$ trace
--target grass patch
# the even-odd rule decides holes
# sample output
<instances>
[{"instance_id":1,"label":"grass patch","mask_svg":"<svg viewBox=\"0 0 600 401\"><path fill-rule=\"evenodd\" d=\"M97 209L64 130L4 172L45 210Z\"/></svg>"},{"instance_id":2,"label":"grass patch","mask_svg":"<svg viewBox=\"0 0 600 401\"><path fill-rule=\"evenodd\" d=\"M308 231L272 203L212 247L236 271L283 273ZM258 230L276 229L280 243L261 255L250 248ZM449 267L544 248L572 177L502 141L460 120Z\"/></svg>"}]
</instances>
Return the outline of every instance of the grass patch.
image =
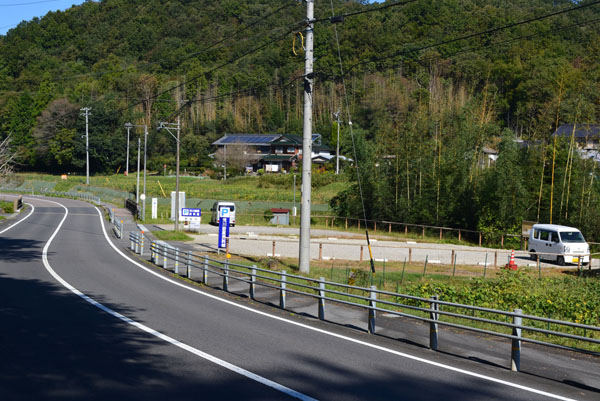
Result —
<instances>
[{"instance_id":1,"label":"grass patch","mask_svg":"<svg viewBox=\"0 0 600 401\"><path fill-rule=\"evenodd\" d=\"M157 237L159 240L168 241L191 241L194 239L181 231L152 231L153 235Z\"/></svg>"},{"instance_id":2,"label":"grass patch","mask_svg":"<svg viewBox=\"0 0 600 401\"><path fill-rule=\"evenodd\" d=\"M4 213L14 213L14 203L12 202L4 201L0 201L0 210Z\"/></svg>"}]
</instances>

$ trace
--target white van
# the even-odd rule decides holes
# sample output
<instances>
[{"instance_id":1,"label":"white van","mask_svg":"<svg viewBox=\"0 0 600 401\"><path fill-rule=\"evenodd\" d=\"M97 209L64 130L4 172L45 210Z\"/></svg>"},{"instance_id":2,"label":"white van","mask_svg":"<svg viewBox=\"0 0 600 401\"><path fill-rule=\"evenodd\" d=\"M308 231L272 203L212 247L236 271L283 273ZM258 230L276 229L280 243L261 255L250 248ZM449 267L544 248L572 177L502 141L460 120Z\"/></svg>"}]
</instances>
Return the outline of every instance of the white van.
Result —
<instances>
[{"instance_id":1,"label":"white van","mask_svg":"<svg viewBox=\"0 0 600 401\"><path fill-rule=\"evenodd\" d=\"M541 259L555 260L559 265L565 265L565 263L570 263L587 265L589 262L589 246L580 231L576 228L558 225L548 224L534 224L530 231L529 242L529 250L532 259L535 260L538 252Z\"/></svg>"},{"instance_id":2,"label":"white van","mask_svg":"<svg viewBox=\"0 0 600 401\"><path fill-rule=\"evenodd\" d=\"M234 202L216 201L211 209L212 214L211 217L211 224L218 225L219 223L219 218L221 214L221 210L224 208L228 208L229 210L230 226L235 226L236 222L235 214L236 208Z\"/></svg>"}]
</instances>

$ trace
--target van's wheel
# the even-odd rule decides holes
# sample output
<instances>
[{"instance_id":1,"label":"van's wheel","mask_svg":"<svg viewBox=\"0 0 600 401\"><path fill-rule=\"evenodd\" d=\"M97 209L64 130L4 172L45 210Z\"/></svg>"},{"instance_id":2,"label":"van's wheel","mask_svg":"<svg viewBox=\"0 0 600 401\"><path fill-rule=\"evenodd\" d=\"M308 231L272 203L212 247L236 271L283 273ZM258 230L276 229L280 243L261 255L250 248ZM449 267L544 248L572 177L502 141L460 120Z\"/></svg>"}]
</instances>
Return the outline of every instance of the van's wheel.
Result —
<instances>
[{"instance_id":1,"label":"van's wheel","mask_svg":"<svg viewBox=\"0 0 600 401\"><path fill-rule=\"evenodd\" d=\"M534 249L532 249L528 252L530 252L530 259L534 261L538 260L537 259L537 256Z\"/></svg>"},{"instance_id":2,"label":"van's wheel","mask_svg":"<svg viewBox=\"0 0 600 401\"><path fill-rule=\"evenodd\" d=\"M558 265L563 266L565 265L565 260L563 256L559 256L558 255L557 260Z\"/></svg>"}]
</instances>

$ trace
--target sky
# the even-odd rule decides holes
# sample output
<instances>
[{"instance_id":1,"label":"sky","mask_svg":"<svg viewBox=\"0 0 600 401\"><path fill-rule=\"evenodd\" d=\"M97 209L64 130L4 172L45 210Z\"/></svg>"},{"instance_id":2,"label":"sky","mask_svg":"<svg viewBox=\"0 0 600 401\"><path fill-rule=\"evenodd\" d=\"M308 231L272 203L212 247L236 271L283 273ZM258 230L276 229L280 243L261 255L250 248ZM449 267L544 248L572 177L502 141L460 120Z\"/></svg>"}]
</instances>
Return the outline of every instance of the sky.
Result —
<instances>
[{"instance_id":1,"label":"sky","mask_svg":"<svg viewBox=\"0 0 600 401\"><path fill-rule=\"evenodd\" d=\"M35 17L41 17L45 15L50 11L64 10L69 8L73 5L78 5L84 2L84 0L0 0L0 35L5 35L8 30L18 25L21 21L25 20L29 21ZM370 3L381 2L376 0L369 0Z\"/></svg>"},{"instance_id":2,"label":"sky","mask_svg":"<svg viewBox=\"0 0 600 401\"><path fill-rule=\"evenodd\" d=\"M41 17L45 15L50 11L64 10L69 8L73 5L81 4L85 0L0 0L0 35L6 34L8 30L16 26L23 20L30 20L36 17Z\"/></svg>"}]
</instances>

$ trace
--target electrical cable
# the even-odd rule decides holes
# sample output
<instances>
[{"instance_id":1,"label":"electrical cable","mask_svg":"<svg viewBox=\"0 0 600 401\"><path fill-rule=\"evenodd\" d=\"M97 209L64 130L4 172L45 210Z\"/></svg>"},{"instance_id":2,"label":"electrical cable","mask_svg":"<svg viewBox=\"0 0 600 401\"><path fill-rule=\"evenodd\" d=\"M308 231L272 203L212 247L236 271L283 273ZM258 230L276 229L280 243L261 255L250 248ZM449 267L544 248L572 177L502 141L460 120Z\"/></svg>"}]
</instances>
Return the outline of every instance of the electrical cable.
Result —
<instances>
[{"instance_id":1,"label":"electrical cable","mask_svg":"<svg viewBox=\"0 0 600 401\"><path fill-rule=\"evenodd\" d=\"M344 96L348 118L348 123L351 136L356 173L364 219L366 237L370 260L371 272L375 275L375 266L370 243L370 238L369 238L365 204L362 186L360 175L359 164L357 155L350 110L348 97L344 75L344 69L342 60L338 34L337 32L337 28L334 24L334 29L337 47L338 58L340 66L340 75L342 79L342 85L344 93ZM330 0L332 15L334 14L333 0Z\"/></svg>"},{"instance_id":2,"label":"electrical cable","mask_svg":"<svg viewBox=\"0 0 600 401\"><path fill-rule=\"evenodd\" d=\"M283 34L273 39L247 51L236 57L216 66L211 69L192 78L178 84L173 87L162 91L142 101L136 102L124 107L114 110L114 113L120 113L140 105L149 100L153 100L165 94L182 87L216 71L228 65L233 64L242 58L259 51L268 46L281 40L291 33L297 30L299 26L306 22L303 20L287 26L288 27L292 27ZM58 119L66 117L66 115L60 115L55 118ZM42 123L52 122L55 119L47 120ZM285 27L275 29L275 31L285 29Z\"/></svg>"},{"instance_id":3,"label":"electrical cable","mask_svg":"<svg viewBox=\"0 0 600 401\"><path fill-rule=\"evenodd\" d=\"M353 64L346 70L346 74L358 66L370 63L377 62L407 54L414 53L469 39L476 37L497 32L518 26L527 24L570 12L576 11L595 5L600 4L600 0L589 3L580 5L570 8L558 11L537 17L531 18L517 22L498 27L475 33L470 34L455 38L411 49L403 50L393 53L389 55L370 59Z\"/></svg>"},{"instance_id":4,"label":"electrical cable","mask_svg":"<svg viewBox=\"0 0 600 401\"><path fill-rule=\"evenodd\" d=\"M203 49L190 54L180 61L179 64L183 64L184 62L203 54L230 39L234 38L252 27L256 26L261 22L295 4L295 2L291 2L263 16L249 24L237 30L230 35L223 38L217 41ZM113 73L125 72L133 66L129 65L119 70L115 71L93 72L68 76L53 76L53 80L62 80L67 81L75 78L79 78L87 76L102 76L106 74ZM135 65L136 69L141 66L146 68L161 62L159 61L151 61ZM248 40L251 38L247 37L243 40ZM219 47L214 50L222 48L223 47ZM279 30L283 28L275 28ZM24 83L28 81L20 81Z\"/></svg>"},{"instance_id":5,"label":"electrical cable","mask_svg":"<svg viewBox=\"0 0 600 401\"><path fill-rule=\"evenodd\" d=\"M377 7L365 10L358 11L344 14L336 15L332 12L332 17L319 19L315 19L313 22L317 23L320 22L325 22L325 21L333 23L343 22L346 17L350 17L363 14L374 12L393 7L397 6L401 6L405 5L419 1L420 0L408 0L387 4Z\"/></svg>"}]
</instances>

